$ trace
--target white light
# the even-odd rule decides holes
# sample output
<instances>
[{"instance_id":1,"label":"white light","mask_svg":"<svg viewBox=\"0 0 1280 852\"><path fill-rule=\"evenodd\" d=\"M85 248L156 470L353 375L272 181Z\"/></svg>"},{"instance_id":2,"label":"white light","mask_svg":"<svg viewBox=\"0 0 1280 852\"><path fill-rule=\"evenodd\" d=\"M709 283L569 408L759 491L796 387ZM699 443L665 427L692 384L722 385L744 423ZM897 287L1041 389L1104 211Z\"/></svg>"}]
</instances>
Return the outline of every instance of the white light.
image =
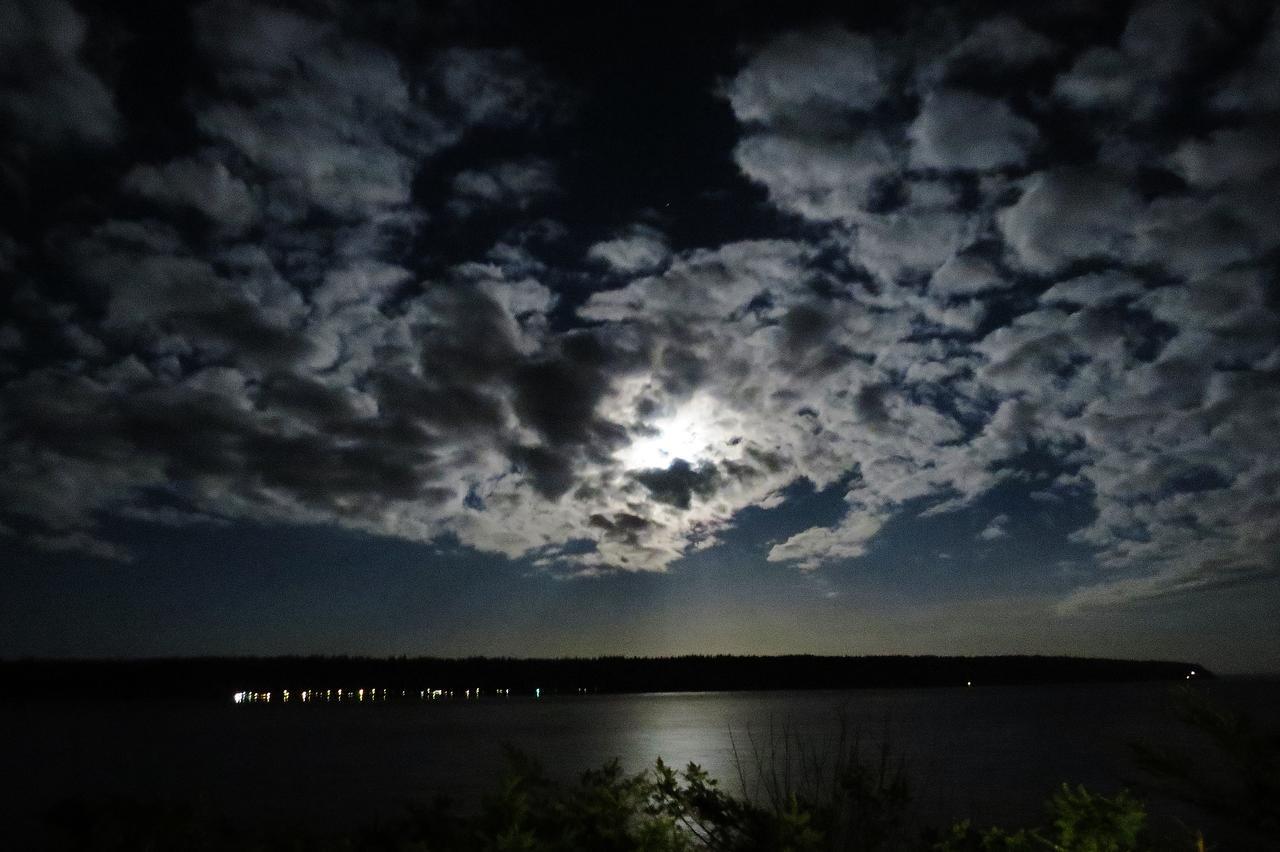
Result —
<instances>
[{"instance_id":1,"label":"white light","mask_svg":"<svg viewBox=\"0 0 1280 852\"><path fill-rule=\"evenodd\" d=\"M729 437L716 422L716 407L710 397L698 396L688 402L670 416L658 418L647 425L654 430L652 434L641 436L619 452L618 459L626 468L634 470L643 469L667 468L679 458L695 466L717 447L725 445Z\"/></svg>"},{"instance_id":2,"label":"white light","mask_svg":"<svg viewBox=\"0 0 1280 852\"><path fill-rule=\"evenodd\" d=\"M245 696L245 692L236 692L233 697L234 703L239 704L244 702Z\"/></svg>"}]
</instances>

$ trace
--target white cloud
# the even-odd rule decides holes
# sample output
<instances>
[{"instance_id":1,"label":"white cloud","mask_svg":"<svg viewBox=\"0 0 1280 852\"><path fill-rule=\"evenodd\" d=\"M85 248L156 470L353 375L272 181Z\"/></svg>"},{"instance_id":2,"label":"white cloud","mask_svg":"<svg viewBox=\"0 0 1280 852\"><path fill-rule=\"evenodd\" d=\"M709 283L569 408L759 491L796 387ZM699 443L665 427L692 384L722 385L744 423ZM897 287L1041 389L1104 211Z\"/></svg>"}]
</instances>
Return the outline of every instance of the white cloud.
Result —
<instances>
[{"instance_id":1,"label":"white cloud","mask_svg":"<svg viewBox=\"0 0 1280 852\"><path fill-rule=\"evenodd\" d=\"M961 254L950 258L935 270L930 280L930 290L940 297L965 296L993 290L1002 290L1013 286L1014 282L1010 276L1004 275L989 261L979 256Z\"/></svg>"},{"instance_id":2,"label":"white cloud","mask_svg":"<svg viewBox=\"0 0 1280 852\"><path fill-rule=\"evenodd\" d=\"M503 206L524 210L538 197L556 191L554 168L545 160L533 158L528 160L503 162L484 170L465 170L456 175L452 183L454 195L450 202L450 209L458 215L468 215L479 209Z\"/></svg>"},{"instance_id":3,"label":"white cloud","mask_svg":"<svg viewBox=\"0 0 1280 852\"><path fill-rule=\"evenodd\" d=\"M1007 103L970 92L955 90L938 90L926 95L919 115L907 131L912 143L911 162L918 167L952 170L985 170L1016 167L1024 164L1038 134L1032 123L1014 113Z\"/></svg>"},{"instance_id":4,"label":"white cloud","mask_svg":"<svg viewBox=\"0 0 1280 852\"><path fill-rule=\"evenodd\" d=\"M635 226L628 232L613 239L596 243L587 250L587 257L605 264L614 271L623 275L650 273L656 271L665 264L670 256L670 250L664 237L660 232L645 226Z\"/></svg>"},{"instance_id":5,"label":"white cloud","mask_svg":"<svg viewBox=\"0 0 1280 852\"><path fill-rule=\"evenodd\" d=\"M820 31L790 33L774 39L758 51L726 87L730 103L739 121L764 123L811 122L818 116L852 110L868 110L886 96L891 71L870 37L836 29L825 29Z\"/></svg>"},{"instance_id":6,"label":"white cloud","mask_svg":"<svg viewBox=\"0 0 1280 852\"><path fill-rule=\"evenodd\" d=\"M994 541L1007 538L1009 534L1006 527L1010 521L1010 517L1006 514L1000 514L993 517L982 531L977 536L978 540L985 541Z\"/></svg>"},{"instance_id":7,"label":"white cloud","mask_svg":"<svg viewBox=\"0 0 1280 852\"><path fill-rule=\"evenodd\" d=\"M868 541L876 535L883 525L885 518L852 510L847 518L834 528L814 527L794 535L785 541L773 546L768 554L768 562L793 562L802 570L812 570L825 563L859 557L865 554Z\"/></svg>"}]
</instances>

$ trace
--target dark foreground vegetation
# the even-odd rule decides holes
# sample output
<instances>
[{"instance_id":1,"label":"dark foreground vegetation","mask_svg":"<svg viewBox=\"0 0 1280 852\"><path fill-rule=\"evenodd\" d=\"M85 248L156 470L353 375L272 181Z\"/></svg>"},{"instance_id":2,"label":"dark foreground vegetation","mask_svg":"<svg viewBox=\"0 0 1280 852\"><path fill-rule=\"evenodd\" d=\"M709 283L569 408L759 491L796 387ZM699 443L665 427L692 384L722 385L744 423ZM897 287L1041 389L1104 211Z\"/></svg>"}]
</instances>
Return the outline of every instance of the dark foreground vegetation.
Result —
<instances>
[{"instance_id":1,"label":"dark foreground vegetation","mask_svg":"<svg viewBox=\"0 0 1280 852\"><path fill-rule=\"evenodd\" d=\"M483 695L509 689L509 695L648 692L655 691L845 689L849 688L1032 684L1183 680L1195 671L1195 677L1210 677L1207 670L1195 663L1028 656L949 657L935 656L880 656L846 657L797 655L793 656L688 656L661 658L610 657L545 659L483 658L252 657L248 658L181 658L134 660L25 660L0 663L0 696L15 698L188 698L226 701L236 692L329 691L362 689L415 699L428 690L480 690Z\"/></svg>"},{"instance_id":2,"label":"dark foreground vegetation","mask_svg":"<svg viewBox=\"0 0 1280 852\"><path fill-rule=\"evenodd\" d=\"M187 807L121 803L66 803L49 816L51 850L359 850L363 852L568 852L575 849L608 852L838 852L1032 852L1140 852L1280 849L1280 738L1186 687L1176 697L1179 717L1198 732L1206 750L1184 753L1149 743L1134 746L1149 779L1148 792L1168 796L1187 807L1178 817L1150 818L1144 799L1125 790L1108 795L1064 783L1048 797L1044 819L1036 825L1015 827L977 825L964 819L942 827L924 827L913 817L911 788L903 765L886 746L867 753L856 736L843 736L834 747L817 749L788 736L744 744L737 761L741 794L735 796L694 764L678 771L659 760L652 769L631 776L615 763L584 773L575 784L554 784L529 757L510 751L508 773L476 812L462 813L445 800L407 810L405 817L341 836L272 835L241 831L215 816Z\"/></svg>"}]
</instances>

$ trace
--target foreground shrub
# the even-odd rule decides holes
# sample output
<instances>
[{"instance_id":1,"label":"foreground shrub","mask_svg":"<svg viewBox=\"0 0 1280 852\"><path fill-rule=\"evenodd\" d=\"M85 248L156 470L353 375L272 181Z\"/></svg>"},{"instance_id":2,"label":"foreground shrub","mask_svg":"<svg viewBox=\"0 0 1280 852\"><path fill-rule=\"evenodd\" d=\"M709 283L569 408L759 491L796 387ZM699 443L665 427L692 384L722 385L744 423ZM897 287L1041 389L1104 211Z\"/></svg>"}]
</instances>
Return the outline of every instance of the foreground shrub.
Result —
<instances>
[{"instance_id":1,"label":"foreground shrub","mask_svg":"<svg viewBox=\"0 0 1280 852\"><path fill-rule=\"evenodd\" d=\"M1210 699L1204 692L1186 686L1173 694L1173 713L1197 737L1197 741L1183 746L1166 743L1145 742L1133 744L1135 763L1150 776L1155 790L1192 806L1251 837L1258 848L1280 849L1280 730L1263 727L1247 715Z\"/></svg>"},{"instance_id":2,"label":"foreground shrub","mask_svg":"<svg viewBox=\"0 0 1280 852\"><path fill-rule=\"evenodd\" d=\"M1023 850L1054 850L1058 852L1135 852L1149 848L1142 843L1147 814L1144 805L1125 791L1111 798L1091 793L1082 786L1072 787L1064 784L1048 802L1049 822L1047 826L1010 832L997 827L978 830L967 821L955 824L948 834L933 845L935 852L1019 852Z\"/></svg>"},{"instance_id":3,"label":"foreground shrub","mask_svg":"<svg viewBox=\"0 0 1280 852\"><path fill-rule=\"evenodd\" d=\"M757 804L727 793L696 764L677 771L659 760L652 770L629 776L615 762L583 774L575 784L561 785L549 780L535 761L512 752L509 772L476 813L462 816L444 800L415 810L407 818L340 837L249 836L206 814L164 806L65 808L59 812L51 848L70 850L262 850L342 850L346 852L666 852L825 852L832 849L911 850L937 852L1149 852L1157 852L1144 838L1146 814L1142 803L1125 792L1111 798L1064 785L1050 800L1045 825L1013 831L958 822L940 835L874 835L865 840L851 840L846 827L875 823L846 815L834 820L828 803L814 807L792 792L785 801ZM1197 849L1191 840L1165 849ZM855 802L866 791L855 784Z\"/></svg>"}]
</instances>

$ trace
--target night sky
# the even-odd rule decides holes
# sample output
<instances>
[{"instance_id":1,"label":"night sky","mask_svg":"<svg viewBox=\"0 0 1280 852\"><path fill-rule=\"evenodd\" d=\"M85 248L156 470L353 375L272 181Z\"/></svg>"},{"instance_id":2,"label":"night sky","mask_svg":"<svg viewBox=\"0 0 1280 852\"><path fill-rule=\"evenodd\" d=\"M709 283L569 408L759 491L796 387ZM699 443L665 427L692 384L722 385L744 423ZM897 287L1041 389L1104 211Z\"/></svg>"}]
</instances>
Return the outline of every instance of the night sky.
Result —
<instances>
[{"instance_id":1,"label":"night sky","mask_svg":"<svg viewBox=\"0 0 1280 852\"><path fill-rule=\"evenodd\" d=\"M79 2L0 1L0 657L308 653L555 655L711 653L1052 653L1192 659L1226 672L1280 671L1280 8L1261 2L779 4L768 12L746 3Z\"/></svg>"}]
</instances>

